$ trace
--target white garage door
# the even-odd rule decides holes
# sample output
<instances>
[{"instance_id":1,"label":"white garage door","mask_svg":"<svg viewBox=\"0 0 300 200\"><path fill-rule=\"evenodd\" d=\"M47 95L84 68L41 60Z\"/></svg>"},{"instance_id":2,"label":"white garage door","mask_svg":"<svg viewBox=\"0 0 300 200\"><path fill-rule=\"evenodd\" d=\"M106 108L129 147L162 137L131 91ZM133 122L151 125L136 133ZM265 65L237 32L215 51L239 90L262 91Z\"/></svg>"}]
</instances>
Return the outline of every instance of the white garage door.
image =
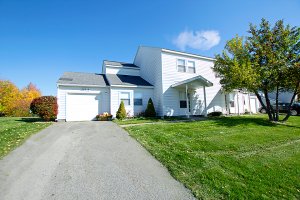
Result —
<instances>
[{"instance_id":1,"label":"white garage door","mask_svg":"<svg viewBox=\"0 0 300 200\"><path fill-rule=\"evenodd\" d=\"M99 95L91 94L69 94L67 95L66 106L66 121L88 121L93 120L98 113L99 113L100 103L100 97Z\"/></svg>"}]
</instances>

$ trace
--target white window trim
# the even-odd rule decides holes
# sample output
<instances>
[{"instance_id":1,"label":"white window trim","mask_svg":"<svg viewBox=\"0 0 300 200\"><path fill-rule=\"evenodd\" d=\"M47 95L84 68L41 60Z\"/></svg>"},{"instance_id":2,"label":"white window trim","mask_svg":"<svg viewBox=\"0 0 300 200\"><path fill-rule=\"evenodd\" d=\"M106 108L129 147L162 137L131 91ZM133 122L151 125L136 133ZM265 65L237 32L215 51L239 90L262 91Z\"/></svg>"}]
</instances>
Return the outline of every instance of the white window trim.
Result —
<instances>
[{"instance_id":1,"label":"white window trim","mask_svg":"<svg viewBox=\"0 0 300 200\"><path fill-rule=\"evenodd\" d=\"M177 72L182 73L196 74L196 61L192 60L189 60L181 58L177 58L176 65ZM178 68L179 64L179 60L183 60L184 62L184 72L179 71ZM194 72L195 73L192 73L188 71L189 68L193 68L188 66L188 62L193 62L194 64L194 68L193 66ZM180 66L182 66L181 64Z\"/></svg>"},{"instance_id":2,"label":"white window trim","mask_svg":"<svg viewBox=\"0 0 300 200\"><path fill-rule=\"evenodd\" d=\"M133 103L132 100L132 96L130 91L119 91L118 96L119 96L118 101L119 99L119 106L122 100L121 99L121 94L124 93L128 93L129 95L129 105L125 105L125 107L129 107L133 106L132 103Z\"/></svg>"},{"instance_id":3,"label":"white window trim","mask_svg":"<svg viewBox=\"0 0 300 200\"><path fill-rule=\"evenodd\" d=\"M177 61L176 66L177 72L182 73L186 73L186 60L185 59L177 58ZM179 64L179 60L183 60L184 62L184 72L180 72L178 69ZM181 65L180 64L180 66L181 66Z\"/></svg>"},{"instance_id":4,"label":"white window trim","mask_svg":"<svg viewBox=\"0 0 300 200\"><path fill-rule=\"evenodd\" d=\"M191 60L187 60L187 73L195 74L196 72L196 62ZM188 65L189 62L192 62L194 64L193 67L189 66ZM189 72L189 68L195 69L194 70L194 72Z\"/></svg>"}]
</instances>

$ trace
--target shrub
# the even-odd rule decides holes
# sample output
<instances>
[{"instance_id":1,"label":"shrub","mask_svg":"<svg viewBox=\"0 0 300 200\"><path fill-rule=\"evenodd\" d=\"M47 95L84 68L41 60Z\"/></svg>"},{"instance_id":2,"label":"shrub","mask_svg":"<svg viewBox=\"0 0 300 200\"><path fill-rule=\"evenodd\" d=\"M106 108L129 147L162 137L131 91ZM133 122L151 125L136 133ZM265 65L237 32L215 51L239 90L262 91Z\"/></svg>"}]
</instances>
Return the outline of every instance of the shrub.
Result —
<instances>
[{"instance_id":1,"label":"shrub","mask_svg":"<svg viewBox=\"0 0 300 200\"><path fill-rule=\"evenodd\" d=\"M58 112L57 98L53 96L43 96L41 97L36 98L31 102L30 106L30 110L31 110L33 114L36 114L43 119L47 121L53 120L55 119Z\"/></svg>"},{"instance_id":2,"label":"shrub","mask_svg":"<svg viewBox=\"0 0 300 200\"><path fill-rule=\"evenodd\" d=\"M121 120L126 118L127 115L124 103L125 102L121 101L119 108L116 114L116 118Z\"/></svg>"},{"instance_id":3,"label":"shrub","mask_svg":"<svg viewBox=\"0 0 300 200\"><path fill-rule=\"evenodd\" d=\"M154 107L152 99L150 98L148 101L147 107L145 111L145 117L154 117L156 116L156 112Z\"/></svg>"},{"instance_id":4,"label":"shrub","mask_svg":"<svg viewBox=\"0 0 300 200\"><path fill-rule=\"evenodd\" d=\"M212 112L207 115L208 117L221 116L223 115L223 113L219 111L216 111Z\"/></svg>"}]
</instances>

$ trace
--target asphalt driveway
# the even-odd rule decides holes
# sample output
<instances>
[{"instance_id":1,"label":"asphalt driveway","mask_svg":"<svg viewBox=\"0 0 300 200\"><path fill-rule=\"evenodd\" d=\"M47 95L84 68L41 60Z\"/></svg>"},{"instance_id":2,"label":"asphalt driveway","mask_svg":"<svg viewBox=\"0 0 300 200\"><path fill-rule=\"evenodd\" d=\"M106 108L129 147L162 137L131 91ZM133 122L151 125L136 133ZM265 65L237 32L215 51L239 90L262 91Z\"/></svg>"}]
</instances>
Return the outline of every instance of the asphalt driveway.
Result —
<instances>
[{"instance_id":1,"label":"asphalt driveway","mask_svg":"<svg viewBox=\"0 0 300 200\"><path fill-rule=\"evenodd\" d=\"M187 199L193 199L192 194L181 184L172 178L166 169L156 160L122 129L112 122L72 122L68 123L57 123L45 129L27 140L25 144L18 148L0 161L0 200L11 200L60 199L69 200L82 199L111 199L169 199L167 200L176 199L180 200Z\"/></svg>"}]
</instances>

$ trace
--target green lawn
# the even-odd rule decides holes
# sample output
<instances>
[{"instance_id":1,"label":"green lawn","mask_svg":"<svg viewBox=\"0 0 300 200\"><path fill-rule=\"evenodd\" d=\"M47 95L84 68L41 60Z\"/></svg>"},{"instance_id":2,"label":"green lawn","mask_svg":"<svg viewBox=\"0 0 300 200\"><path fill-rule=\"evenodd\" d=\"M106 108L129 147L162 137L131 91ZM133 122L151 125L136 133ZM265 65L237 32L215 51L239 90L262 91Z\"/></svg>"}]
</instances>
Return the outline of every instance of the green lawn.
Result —
<instances>
[{"instance_id":1,"label":"green lawn","mask_svg":"<svg viewBox=\"0 0 300 200\"><path fill-rule=\"evenodd\" d=\"M47 127L53 123L47 122L39 122L39 118L27 118L5 117L0 117L0 159L6 155L11 151L21 144L31 135Z\"/></svg>"},{"instance_id":2,"label":"green lawn","mask_svg":"<svg viewBox=\"0 0 300 200\"><path fill-rule=\"evenodd\" d=\"M160 122L167 122L181 120L185 120L188 118L178 117L168 117L163 119L159 118L152 118L138 117L134 117L136 118L131 118L122 120L114 119L113 121L118 124L120 125L135 124L147 123Z\"/></svg>"},{"instance_id":3,"label":"green lawn","mask_svg":"<svg viewBox=\"0 0 300 200\"><path fill-rule=\"evenodd\" d=\"M195 122L170 123L133 126L126 128L132 137L136 138L141 144L169 169L170 173L187 187L192 190L195 196L200 199L300 199L300 117L291 117L287 124L274 124L267 121L265 116L254 116L226 117Z\"/></svg>"}]
</instances>

